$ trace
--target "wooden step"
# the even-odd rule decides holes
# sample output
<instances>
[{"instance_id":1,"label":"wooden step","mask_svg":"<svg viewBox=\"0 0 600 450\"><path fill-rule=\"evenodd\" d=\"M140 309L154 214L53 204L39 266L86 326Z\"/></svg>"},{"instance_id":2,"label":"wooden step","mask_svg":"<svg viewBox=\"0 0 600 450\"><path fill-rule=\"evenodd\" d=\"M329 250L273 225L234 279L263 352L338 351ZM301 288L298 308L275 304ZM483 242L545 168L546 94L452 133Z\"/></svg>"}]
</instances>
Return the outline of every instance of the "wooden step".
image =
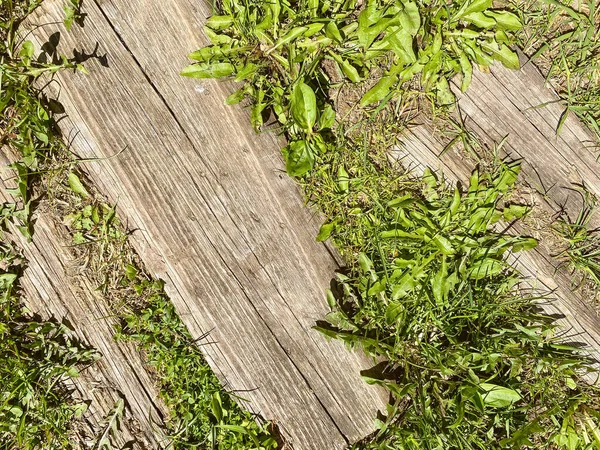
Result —
<instances>
[{"instance_id":1,"label":"wooden step","mask_svg":"<svg viewBox=\"0 0 600 450\"><path fill-rule=\"evenodd\" d=\"M340 341L328 341L311 327L328 313L324 293L338 265L329 248L314 241L321 221L305 208L298 187L284 172L280 153L281 143L273 134L256 134L249 124L247 110L225 106L223 101L233 89L233 84L185 79L178 74L187 64L186 55L206 42L201 26L210 14L208 2L142 0L89 2L85 4L86 24L67 33L61 23L64 14L62 0L46 0L29 23L45 26L31 29L33 38L47 50L58 41L58 53L95 55L85 62L90 75L62 71L50 85L69 116L59 122L64 136L72 140L72 152L83 158L116 157L84 164L90 178L102 193L118 205L118 212L134 232L131 241L150 272L166 282L166 290L194 338L210 331L214 345L202 345L209 362L224 383L247 400L244 406L277 423L296 449L338 450L374 431L374 420L379 410L385 411L387 393L362 381L359 373L375 364L359 352L349 352Z\"/></svg>"}]
</instances>

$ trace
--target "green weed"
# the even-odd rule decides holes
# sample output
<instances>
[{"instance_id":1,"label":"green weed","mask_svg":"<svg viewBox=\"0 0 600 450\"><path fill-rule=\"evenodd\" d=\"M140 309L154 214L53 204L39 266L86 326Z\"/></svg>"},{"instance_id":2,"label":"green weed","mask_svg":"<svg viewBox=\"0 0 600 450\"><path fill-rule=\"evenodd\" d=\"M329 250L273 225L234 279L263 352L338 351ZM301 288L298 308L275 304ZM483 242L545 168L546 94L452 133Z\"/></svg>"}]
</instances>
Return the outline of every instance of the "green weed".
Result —
<instances>
[{"instance_id":1,"label":"green weed","mask_svg":"<svg viewBox=\"0 0 600 450\"><path fill-rule=\"evenodd\" d=\"M517 34L520 46L531 55L533 61L541 66L552 85L558 92L565 106L564 112L557 126L557 133L561 130L563 124L569 114L574 113L600 138L600 11L596 0L584 0L580 2L573 2L566 0L514 1L511 8L520 15L525 26L522 32Z\"/></svg>"},{"instance_id":2,"label":"green weed","mask_svg":"<svg viewBox=\"0 0 600 450\"><path fill-rule=\"evenodd\" d=\"M589 224L596 210L595 199L586 190L582 191L583 205L578 215L575 220L571 220L566 213L561 215L554 224L553 229L565 242L567 246L556 257L565 261L565 263L570 265L573 270L574 274L580 274L580 279L578 283L574 278L574 288L582 287L587 281L593 282L597 289L600 288L600 235L598 230L594 229L590 229Z\"/></svg>"},{"instance_id":3,"label":"green weed","mask_svg":"<svg viewBox=\"0 0 600 450\"><path fill-rule=\"evenodd\" d=\"M34 86L35 80L44 74L51 74L62 69L76 69L84 71L82 66L70 61L65 57L58 63L40 63L34 56L34 46L30 41L20 42L17 33L18 26L27 15L38 5L39 1L19 1L3 0L0 9L0 109L2 113L0 120L0 145L7 145L19 152L21 159L11 165L15 172L18 187L10 193L17 199L14 204L6 206L4 218L10 217L25 236L31 238L31 177L39 171L40 163L54 153L62 144L55 132L55 125L51 110L44 97Z\"/></svg>"},{"instance_id":4,"label":"green weed","mask_svg":"<svg viewBox=\"0 0 600 450\"><path fill-rule=\"evenodd\" d=\"M500 203L516 179L519 165L502 165L494 175L473 174L465 191L447 189L429 173L425 173L423 193L406 191L404 195L362 211L363 251L357 256L358 267L349 274L337 274L337 289L327 294L332 313L327 318L329 325L316 327L324 334L361 349L371 356L388 360L388 365L380 376L366 378L367 382L381 385L389 389L394 399L374 441L356 448L432 449L437 448L518 448L529 445L539 448L586 448L594 443L595 424L589 429L586 421L598 418L595 390L579 379L589 370L587 360L578 351L555 340L553 320L538 311L531 293L522 285L519 277L505 261L504 254L533 247L536 240L492 232L491 227L500 220L514 220L526 213L527 207Z\"/></svg>"},{"instance_id":5,"label":"green weed","mask_svg":"<svg viewBox=\"0 0 600 450\"><path fill-rule=\"evenodd\" d=\"M217 78L230 77L245 84L226 100L231 104L250 98L252 123L258 130L263 124L263 116L272 111L290 141L284 149L287 172L293 176L302 176L314 167L316 161L331 148L330 130L334 126L336 115L327 96L339 76L348 83L358 83L366 80L373 69L385 68L385 75L361 98L361 106L366 106L401 95L403 84L419 74L423 90L434 92L440 104L445 105L455 102L447 81L455 74L462 73L462 88L467 89L474 65L487 67L496 59L509 67L519 68L518 56L509 48L513 33L521 27L518 17L508 11L493 9L491 0L468 0L456 2L397 0L369 0L362 6L355 0L337 2L309 0L296 4L285 1L224 0L220 2L217 14L207 21L206 32L213 44L191 54L190 58L198 62L183 70L182 75L198 78ZM327 65L334 67L338 75L332 75Z\"/></svg>"}]
</instances>

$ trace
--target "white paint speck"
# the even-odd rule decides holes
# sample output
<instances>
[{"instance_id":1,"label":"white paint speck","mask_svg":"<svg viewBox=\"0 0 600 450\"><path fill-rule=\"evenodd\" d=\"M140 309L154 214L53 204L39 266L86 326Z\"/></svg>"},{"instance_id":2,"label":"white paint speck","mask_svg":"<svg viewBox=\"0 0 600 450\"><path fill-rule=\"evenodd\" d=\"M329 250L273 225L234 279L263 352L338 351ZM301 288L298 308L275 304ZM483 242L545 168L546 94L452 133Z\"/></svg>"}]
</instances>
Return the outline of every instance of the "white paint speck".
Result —
<instances>
[{"instance_id":1,"label":"white paint speck","mask_svg":"<svg viewBox=\"0 0 600 450\"><path fill-rule=\"evenodd\" d=\"M200 85L196 85L195 87L195 91L199 93L204 93L206 89L202 86Z\"/></svg>"}]
</instances>

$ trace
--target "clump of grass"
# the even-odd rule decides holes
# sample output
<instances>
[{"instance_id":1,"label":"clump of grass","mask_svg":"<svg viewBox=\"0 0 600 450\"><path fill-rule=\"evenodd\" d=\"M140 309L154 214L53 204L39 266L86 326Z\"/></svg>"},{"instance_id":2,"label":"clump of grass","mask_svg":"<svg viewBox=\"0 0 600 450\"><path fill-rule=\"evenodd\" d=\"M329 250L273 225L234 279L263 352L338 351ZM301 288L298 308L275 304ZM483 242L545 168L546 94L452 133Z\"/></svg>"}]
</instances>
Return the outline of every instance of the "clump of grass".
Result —
<instances>
[{"instance_id":1,"label":"clump of grass","mask_svg":"<svg viewBox=\"0 0 600 450\"><path fill-rule=\"evenodd\" d=\"M504 260L505 252L523 250L536 244L532 239L492 232L491 225L501 219L513 220L527 210L519 205L502 204L501 200L515 180L518 166L502 165L494 175L481 175L475 172L464 192L449 190L426 172L424 190L404 189L399 197L382 199L353 213L360 219L352 225L362 232L362 252L355 256L350 274L338 274L336 290L327 293L332 312L328 317L329 326L318 326L319 330L388 363L383 373L366 381L387 387L394 399L374 441L360 444L355 448L463 448L520 447L534 442L535 448L584 448L595 444L598 416L597 392L581 379L591 369L588 360L576 350L555 340L555 324L536 308L534 295L522 285L519 276ZM351 247L344 242L348 235L341 223L340 234L333 230L332 239L345 249Z\"/></svg>"},{"instance_id":2,"label":"clump of grass","mask_svg":"<svg viewBox=\"0 0 600 450\"><path fill-rule=\"evenodd\" d=\"M518 35L519 44L545 72L550 83L555 88L565 104L565 110L557 126L558 133L567 116L572 113L577 115L600 139L600 11L596 0L585 0L578 2L572 2L567 0L539 1L524 0L512 2L512 9L523 18L524 28Z\"/></svg>"},{"instance_id":3,"label":"clump of grass","mask_svg":"<svg viewBox=\"0 0 600 450\"><path fill-rule=\"evenodd\" d=\"M17 33L18 26L31 11L40 4L39 0L19 1L2 1L0 8L0 109L2 113L0 120L0 146L6 145L18 152L22 158L11 165L15 172L18 186L12 193L16 201L4 211L4 218L10 218L25 236L31 239L31 181L39 173L40 165L63 145L56 132L52 111L43 94L34 87L35 80L44 74L50 74L62 69L73 69L84 70L82 66L67 60L64 56L59 63L43 63L34 58L34 45L28 41L20 42Z\"/></svg>"},{"instance_id":4,"label":"clump of grass","mask_svg":"<svg viewBox=\"0 0 600 450\"><path fill-rule=\"evenodd\" d=\"M455 74L462 73L462 89L466 89L470 82L474 65L486 67L496 60L509 67L519 68L518 56L510 49L513 33L522 27L517 17L510 12L493 8L491 0L466 0L450 3L434 0L370 0L363 3L353 0L332 3L308 0L292 4L286 1L224 0L219 3L217 13L207 21L206 32L213 44L189 55L196 63L183 70L182 75L199 78L216 78L231 77L245 84L227 99L228 104L250 98L252 123L258 130L263 124L263 116L272 111L290 141L283 150L288 173L293 176L301 176L309 172L333 144L330 131L335 122L336 114L328 97L329 88L341 83L359 83L365 81L373 70L383 72L383 76L360 98L361 107L384 102L401 95L405 84L418 75L423 91L432 92L439 104L446 105L455 102L447 81Z\"/></svg>"},{"instance_id":5,"label":"clump of grass","mask_svg":"<svg viewBox=\"0 0 600 450\"><path fill-rule=\"evenodd\" d=\"M23 262L15 249L2 242L0 249L0 361L0 448L32 450L40 448L61 450L73 448L71 426L73 420L80 417L87 408L86 403L73 403L67 384L67 380L78 376L78 369L95 361L99 356L95 351L79 342L67 325L51 320L44 320L34 315L23 306L18 297L18 278L21 273Z\"/></svg>"},{"instance_id":6,"label":"clump of grass","mask_svg":"<svg viewBox=\"0 0 600 450\"><path fill-rule=\"evenodd\" d=\"M595 292L600 288L600 232L596 229L590 229L589 223L595 213L596 208L595 199L590 193L582 190L583 205L574 221L565 213L560 215L552 227L555 233L564 240L566 247L555 257L561 259L572 268L573 274L579 276L574 277L574 287L579 288L591 281L595 286Z\"/></svg>"},{"instance_id":7,"label":"clump of grass","mask_svg":"<svg viewBox=\"0 0 600 450\"><path fill-rule=\"evenodd\" d=\"M28 311L19 299L18 279L25 263L7 235L2 233L0 245L0 361L0 447L7 449L68 449L77 447L71 428L73 421L85 412L87 405L73 402L67 382L78 375L78 369L96 360L99 356L94 350L79 342L67 325L53 320L44 320ZM41 64L34 60L32 43L18 41L16 31L19 24L39 3L38 1L7 1L0 3L0 146L7 146L21 154L22 159L12 164L16 178L16 188L11 191L16 201L0 205L2 225L12 221L25 237L31 238L32 175L38 171L40 162L61 145L55 136L53 120L44 99L33 87L33 81L43 73L51 73L65 67L78 67L65 60L60 64Z\"/></svg>"}]
</instances>

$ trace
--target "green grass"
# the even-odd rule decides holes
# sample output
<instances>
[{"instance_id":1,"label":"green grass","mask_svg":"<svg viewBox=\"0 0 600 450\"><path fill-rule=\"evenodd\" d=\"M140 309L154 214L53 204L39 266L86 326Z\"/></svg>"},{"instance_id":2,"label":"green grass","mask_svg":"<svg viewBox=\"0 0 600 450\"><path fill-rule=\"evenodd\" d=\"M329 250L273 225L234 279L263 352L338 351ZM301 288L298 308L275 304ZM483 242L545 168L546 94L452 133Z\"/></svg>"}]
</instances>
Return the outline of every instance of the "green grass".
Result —
<instances>
[{"instance_id":1,"label":"green grass","mask_svg":"<svg viewBox=\"0 0 600 450\"><path fill-rule=\"evenodd\" d=\"M268 424L261 425L256 422L257 418L237 405L235 394L226 392L206 362L199 348L204 343L195 341L177 315L172 304L164 292L161 282L149 280L130 267L129 278L137 294L143 298L145 305L138 310L132 310L123 316L123 324L117 332L117 339L136 342L147 356L148 362L155 370L162 398L169 409L168 431L171 448L178 449L194 448L201 449L273 449L278 447L276 439L271 435Z\"/></svg>"},{"instance_id":2,"label":"green grass","mask_svg":"<svg viewBox=\"0 0 600 450\"><path fill-rule=\"evenodd\" d=\"M32 46L26 43L17 51L16 30L21 20L36 6L37 2L3 0L0 4L0 104L2 112L0 119L0 145L10 147L22 154L22 159L12 165L16 178L16 187L12 192L16 202L0 204L1 237L0 246L0 408L0 449L68 449L77 447L70 425L87 409L87 404L74 402L68 387L71 379L78 376L78 369L92 363L99 355L78 340L66 324L40 318L25 307L20 298L19 280L26 263L4 230L8 222L12 223L27 237L31 238L31 180L45 154L58 146L53 131L53 122L42 97L32 88L31 82L42 73L57 71L60 65L38 65L32 58ZM73 67L68 62L64 67Z\"/></svg>"},{"instance_id":3,"label":"green grass","mask_svg":"<svg viewBox=\"0 0 600 450\"><path fill-rule=\"evenodd\" d=\"M581 210L575 219L571 220L566 213L559 216L554 224L553 229L557 235L563 239L565 246L556 256L572 269L574 288L580 288L591 282L595 287L596 292L600 287L600 237L599 230L590 228L589 224L596 211L595 198L586 190L581 191L583 203Z\"/></svg>"},{"instance_id":4,"label":"green grass","mask_svg":"<svg viewBox=\"0 0 600 450\"><path fill-rule=\"evenodd\" d=\"M584 352L561 342L554 319L543 314L536 305L544 296L532 289L506 261L506 255L534 247L535 239L497 232L499 224L518 220L531 210L527 205L510 203L510 196L519 171L519 164L496 161L489 173L474 171L468 186L452 188L429 172L419 180L388 159L407 117L414 94L443 107L454 99L446 89L448 76L461 72L465 89L474 63L485 66L496 58L509 67L519 66L507 45L515 40L522 26L515 15L492 9L491 2L466 0L444 5L438 2L369 1L360 7L352 1L337 3L307 1L292 5L284 1L227 0L220 3L206 29L213 44L190 55L197 62L182 72L193 77L234 78L244 84L226 101L230 104L247 98L255 128L271 113L290 143L282 150L288 173L298 178L309 201L324 213L325 221L316 239L331 239L346 258L348 269L336 276L336 287L326 294L332 311L327 318L329 324L317 327L321 332L388 363L384 372L365 381L387 387L392 399L386 415L378 419L378 433L353 447L357 449L470 449L514 448L583 449L600 448L598 391L583 379L593 370ZM350 98L345 108L338 97Z\"/></svg>"}]
</instances>

